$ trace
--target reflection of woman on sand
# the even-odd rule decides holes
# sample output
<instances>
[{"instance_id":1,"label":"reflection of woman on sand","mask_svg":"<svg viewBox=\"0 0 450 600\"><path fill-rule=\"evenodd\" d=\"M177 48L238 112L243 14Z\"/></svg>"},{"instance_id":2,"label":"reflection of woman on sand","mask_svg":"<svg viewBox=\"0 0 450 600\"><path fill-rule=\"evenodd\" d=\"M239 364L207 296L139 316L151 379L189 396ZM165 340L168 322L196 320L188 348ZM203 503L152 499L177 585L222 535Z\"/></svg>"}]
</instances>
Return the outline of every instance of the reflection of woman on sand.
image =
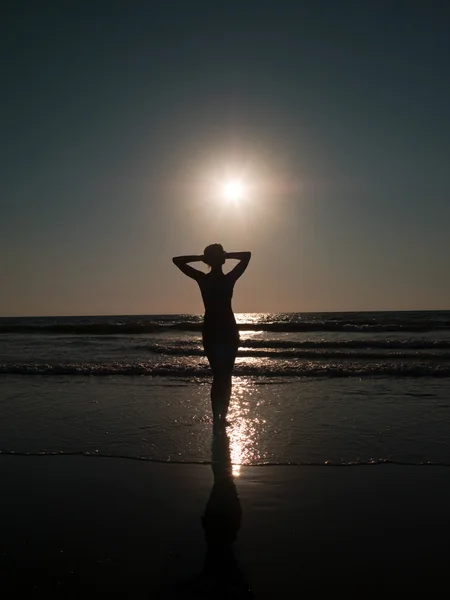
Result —
<instances>
[{"instance_id":1,"label":"reflection of woman on sand","mask_svg":"<svg viewBox=\"0 0 450 600\"><path fill-rule=\"evenodd\" d=\"M201 519L207 546L203 570L199 576L183 583L178 587L178 591L187 598L210 598L216 600L234 598L238 600L254 600L254 596L250 589L244 574L241 570L234 554L233 545L236 540L241 525L242 509L233 478L228 435L224 430L213 436L212 449L212 466L214 477L214 483L203 514Z\"/></svg>"},{"instance_id":2,"label":"reflection of woman on sand","mask_svg":"<svg viewBox=\"0 0 450 600\"><path fill-rule=\"evenodd\" d=\"M213 382L211 392L211 399L214 423L218 425L225 424L231 392L231 377L239 342L239 333L231 305L234 285L236 281L244 272L247 267L251 257L251 252L226 253L220 244L213 244L205 248L203 256L182 256L173 258L174 264L185 274L198 282L201 292L205 309L203 328L203 341L205 352L213 372ZM201 261L212 267L208 274L189 266L187 263ZM240 262L227 274L223 273L222 267L226 259L236 259Z\"/></svg>"}]
</instances>

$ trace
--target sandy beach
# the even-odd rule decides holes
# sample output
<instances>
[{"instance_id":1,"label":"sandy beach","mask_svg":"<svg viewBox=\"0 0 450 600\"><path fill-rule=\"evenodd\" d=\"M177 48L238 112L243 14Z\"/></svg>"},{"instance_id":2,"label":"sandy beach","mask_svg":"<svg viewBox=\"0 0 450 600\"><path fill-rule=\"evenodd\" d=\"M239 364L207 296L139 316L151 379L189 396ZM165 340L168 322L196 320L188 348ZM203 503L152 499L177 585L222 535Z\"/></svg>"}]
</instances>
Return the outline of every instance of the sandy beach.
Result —
<instances>
[{"instance_id":1,"label":"sandy beach","mask_svg":"<svg viewBox=\"0 0 450 600\"><path fill-rule=\"evenodd\" d=\"M27 597L87 598L112 596L134 598L219 597L209 581L199 577L205 565L206 542L201 520L214 482L211 467L204 465L173 465L121 459L56 456L33 457L1 456L1 585L3 594L26 592ZM307 591L340 591L363 598L375 593L390 594L395 588L402 592L420 589L426 592L441 589L447 580L450 486L446 467L406 467L382 465L349 467L243 467L235 480L242 516L236 540L228 545L235 555L219 559L234 565L240 574L240 591L231 585L224 597L276 598L297 596ZM242 595L246 585L254 595Z\"/></svg>"}]
</instances>

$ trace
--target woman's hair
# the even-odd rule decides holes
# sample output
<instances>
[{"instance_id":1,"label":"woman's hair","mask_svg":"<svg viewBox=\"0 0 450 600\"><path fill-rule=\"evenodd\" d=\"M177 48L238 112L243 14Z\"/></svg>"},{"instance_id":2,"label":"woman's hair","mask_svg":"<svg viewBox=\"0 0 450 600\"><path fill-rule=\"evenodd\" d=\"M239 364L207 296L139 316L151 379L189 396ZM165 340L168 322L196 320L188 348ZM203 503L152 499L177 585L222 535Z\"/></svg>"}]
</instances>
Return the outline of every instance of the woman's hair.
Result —
<instances>
[{"instance_id":1,"label":"woman's hair","mask_svg":"<svg viewBox=\"0 0 450 600\"><path fill-rule=\"evenodd\" d=\"M225 252L223 246L220 244L216 243L208 246L204 249L204 259L207 264L211 267L217 265L223 265L225 262Z\"/></svg>"}]
</instances>

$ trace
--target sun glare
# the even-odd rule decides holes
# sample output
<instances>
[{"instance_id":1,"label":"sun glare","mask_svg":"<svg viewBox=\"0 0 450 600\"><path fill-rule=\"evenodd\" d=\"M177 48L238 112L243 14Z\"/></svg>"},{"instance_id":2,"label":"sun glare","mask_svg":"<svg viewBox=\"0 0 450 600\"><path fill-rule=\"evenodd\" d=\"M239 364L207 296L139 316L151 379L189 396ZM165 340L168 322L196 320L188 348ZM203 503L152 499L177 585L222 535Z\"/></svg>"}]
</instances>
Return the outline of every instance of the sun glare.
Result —
<instances>
[{"instance_id":1,"label":"sun glare","mask_svg":"<svg viewBox=\"0 0 450 600\"><path fill-rule=\"evenodd\" d=\"M245 195L245 188L241 181L237 180L231 180L226 182L223 186L223 194L225 198L230 201L235 201L233 202L239 201L243 199Z\"/></svg>"}]
</instances>

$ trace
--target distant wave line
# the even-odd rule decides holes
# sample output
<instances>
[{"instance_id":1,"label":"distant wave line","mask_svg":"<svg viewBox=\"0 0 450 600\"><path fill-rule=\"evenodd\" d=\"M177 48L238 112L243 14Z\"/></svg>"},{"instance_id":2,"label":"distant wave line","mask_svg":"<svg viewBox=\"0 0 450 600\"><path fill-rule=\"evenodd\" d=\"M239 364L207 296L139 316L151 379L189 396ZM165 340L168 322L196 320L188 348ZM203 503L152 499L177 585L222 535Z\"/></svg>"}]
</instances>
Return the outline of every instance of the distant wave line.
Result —
<instances>
[{"instance_id":1,"label":"distant wave line","mask_svg":"<svg viewBox=\"0 0 450 600\"><path fill-rule=\"evenodd\" d=\"M0 334L42 334L93 335L137 335L162 333L173 330L178 331L201 332L202 322L185 321L171 324L162 324L154 322L136 323L96 323L70 324L64 323L44 325L16 324L8 324L0 325ZM242 331L289 332L406 332L424 332L450 329L450 320L445 320L422 322L416 320L381 323L365 322L311 321L287 322L239 323L238 328Z\"/></svg>"}]
</instances>

